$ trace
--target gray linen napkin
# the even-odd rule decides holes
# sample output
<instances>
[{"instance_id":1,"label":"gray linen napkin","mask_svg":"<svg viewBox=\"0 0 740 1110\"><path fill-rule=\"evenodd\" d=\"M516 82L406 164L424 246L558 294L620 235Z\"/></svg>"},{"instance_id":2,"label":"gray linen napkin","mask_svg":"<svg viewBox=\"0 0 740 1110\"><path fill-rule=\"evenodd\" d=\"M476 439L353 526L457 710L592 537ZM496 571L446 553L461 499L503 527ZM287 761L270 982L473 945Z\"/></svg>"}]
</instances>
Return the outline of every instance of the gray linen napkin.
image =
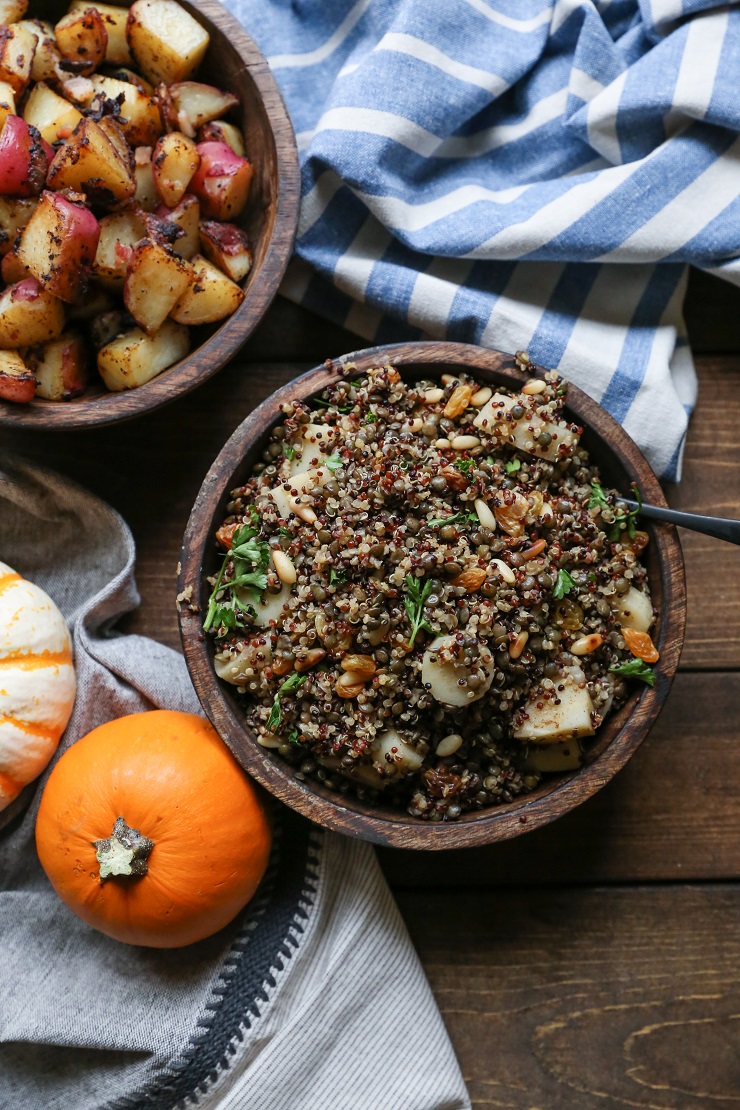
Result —
<instances>
[{"instance_id":1,"label":"gray linen napkin","mask_svg":"<svg viewBox=\"0 0 740 1110\"><path fill-rule=\"evenodd\" d=\"M32 838L40 788L30 806L0 831L0 933L4 947L0 985L0 1106L23 1110L166 1110L177 1105L241 1110L465 1110L470 1104L457 1063L423 972L370 847L321 831L281 807L276 813L275 849L260 892L235 922L217 936L185 949L169 952L121 945L84 925L56 898L38 863ZM20 461L0 460L0 558L40 585L56 600L72 628L79 686L76 706L59 751L99 724L123 713L163 707L200 712L182 657L147 638L115 633L115 621L139 603L133 575L135 549L127 525L109 506L56 475Z\"/></svg>"}]
</instances>

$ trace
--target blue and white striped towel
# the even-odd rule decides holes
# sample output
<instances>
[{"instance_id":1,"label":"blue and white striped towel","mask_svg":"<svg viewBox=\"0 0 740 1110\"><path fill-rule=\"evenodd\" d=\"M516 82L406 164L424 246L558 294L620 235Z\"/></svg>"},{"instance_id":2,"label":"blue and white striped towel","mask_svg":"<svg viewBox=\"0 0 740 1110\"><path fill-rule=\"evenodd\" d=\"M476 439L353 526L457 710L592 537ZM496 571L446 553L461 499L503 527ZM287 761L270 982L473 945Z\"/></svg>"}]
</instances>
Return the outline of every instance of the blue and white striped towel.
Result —
<instances>
[{"instance_id":1,"label":"blue and white striped towel","mask_svg":"<svg viewBox=\"0 0 740 1110\"><path fill-rule=\"evenodd\" d=\"M422 336L468 341L507 350L526 348L538 362L557 367L606 406L640 444L660 474L675 478L697 383L681 314L689 261L740 285L740 10L716 0L271 0L230 0L230 5L266 53L292 115L302 156L302 208L297 254L283 290L290 298L378 343Z\"/></svg>"}]
</instances>

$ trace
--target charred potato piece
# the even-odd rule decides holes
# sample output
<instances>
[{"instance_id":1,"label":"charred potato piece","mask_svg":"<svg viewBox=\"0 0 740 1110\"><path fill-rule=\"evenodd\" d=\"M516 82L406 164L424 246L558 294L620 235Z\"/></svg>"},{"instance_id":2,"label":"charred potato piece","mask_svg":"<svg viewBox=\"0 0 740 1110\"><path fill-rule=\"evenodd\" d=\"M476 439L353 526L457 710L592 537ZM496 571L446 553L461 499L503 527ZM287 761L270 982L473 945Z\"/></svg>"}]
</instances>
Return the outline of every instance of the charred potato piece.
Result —
<instances>
[{"instance_id":1,"label":"charred potato piece","mask_svg":"<svg viewBox=\"0 0 740 1110\"><path fill-rule=\"evenodd\" d=\"M33 61L37 43L37 36L27 24L0 25L0 81L7 83L17 95L23 92L30 80Z\"/></svg>"},{"instance_id":2,"label":"charred potato piece","mask_svg":"<svg viewBox=\"0 0 740 1110\"><path fill-rule=\"evenodd\" d=\"M252 253L246 234L235 225L222 223L215 221L204 221L200 226L200 240L202 252L216 267L237 283L242 281L250 271L252 264Z\"/></svg>"},{"instance_id":3,"label":"charred potato piece","mask_svg":"<svg viewBox=\"0 0 740 1110\"><path fill-rule=\"evenodd\" d=\"M69 400L81 394L87 385L87 360L84 342L81 336L75 332L68 332L44 345L30 350L27 355L27 362L36 379L36 395L46 400L59 401Z\"/></svg>"},{"instance_id":4,"label":"charred potato piece","mask_svg":"<svg viewBox=\"0 0 740 1110\"><path fill-rule=\"evenodd\" d=\"M95 277L107 287L122 290L128 266L134 247L145 235L145 224L141 213L136 210L127 211L106 216L100 222L100 234L93 266Z\"/></svg>"},{"instance_id":5,"label":"charred potato piece","mask_svg":"<svg viewBox=\"0 0 740 1110\"><path fill-rule=\"evenodd\" d=\"M19 116L11 115L7 118L0 134L0 194L5 196L26 197L39 194L43 187L48 167L48 160L43 141L38 131L29 125Z\"/></svg>"},{"instance_id":6,"label":"charred potato piece","mask_svg":"<svg viewBox=\"0 0 740 1110\"><path fill-rule=\"evenodd\" d=\"M23 112L25 122L37 129L44 140L52 145L59 140L69 138L82 117L81 112L74 106L54 91L44 82L39 82L31 90Z\"/></svg>"},{"instance_id":7,"label":"charred potato piece","mask_svg":"<svg viewBox=\"0 0 740 1110\"><path fill-rule=\"evenodd\" d=\"M9 252L13 247L17 237L29 221L34 210L38 203L38 198L14 198L0 196L0 256Z\"/></svg>"},{"instance_id":8,"label":"charred potato piece","mask_svg":"<svg viewBox=\"0 0 740 1110\"><path fill-rule=\"evenodd\" d=\"M14 284L28 278L33 276L26 265L19 258L17 246L14 247L3 256L0 266L0 273L5 284Z\"/></svg>"},{"instance_id":9,"label":"charred potato piece","mask_svg":"<svg viewBox=\"0 0 740 1110\"><path fill-rule=\"evenodd\" d=\"M16 113L16 108L15 95L13 89L8 83L4 81L0 83L0 132L8 117Z\"/></svg>"},{"instance_id":10,"label":"charred potato piece","mask_svg":"<svg viewBox=\"0 0 740 1110\"><path fill-rule=\"evenodd\" d=\"M137 323L149 335L154 334L162 325L180 299L193 282L194 276L191 266L173 252L170 247L149 239L143 239L133 250L128 266L124 287L124 304Z\"/></svg>"},{"instance_id":11,"label":"charred potato piece","mask_svg":"<svg viewBox=\"0 0 740 1110\"><path fill-rule=\"evenodd\" d=\"M150 336L138 328L117 336L100 349L97 357L98 369L107 387L113 391L119 391L143 385L186 356L189 350L189 333L187 328L180 326L168 319L157 332Z\"/></svg>"},{"instance_id":12,"label":"charred potato piece","mask_svg":"<svg viewBox=\"0 0 740 1110\"><path fill-rule=\"evenodd\" d=\"M199 128L222 115L238 105L238 99L232 94L206 84L192 81L185 81L166 86L160 86L159 95L164 105L167 125L173 130L179 130L194 139Z\"/></svg>"},{"instance_id":13,"label":"charred potato piece","mask_svg":"<svg viewBox=\"0 0 740 1110\"><path fill-rule=\"evenodd\" d=\"M171 313L172 319L179 323L191 325L204 324L217 321L233 314L243 301L244 293L242 289L201 255L195 255L191 264L195 271L195 280L185 291Z\"/></svg>"},{"instance_id":14,"label":"charred potato piece","mask_svg":"<svg viewBox=\"0 0 740 1110\"><path fill-rule=\"evenodd\" d=\"M15 23L22 19L27 10L28 4L28 0L0 0L0 25Z\"/></svg>"},{"instance_id":15,"label":"charred potato piece","mask_svg":"<svg viewBox=\"0 0 740 1110\"><path fill-rule=\"evenodd\" d=\"M155 186L152 159L152 149L148 147L137 147L135 153L135 163L134 170L136 191L134 197L136 204L146 212L153 212L160 204L160 199Z\"/></svg>"},{"instance_id":16,"label":"charred potato piece","mask_svg":"<svg viewBox=\"0 0 740 1110\"><path fill-rule=\"evenodd\" d=\"M163 203L169 207L175 207L184 195L192 178L200 163L200 158L195 143L179 132L172 132L162 137L155 147L152 161L155 187Z\"/></svg>"},{"instance_id":17,"label":"charred potato piece","mask_svg":"<svg viewBox=\"0 0 740 1110\"><path fill-rule=\"evenodd\" d=\"M209 35L192 16L173 0L137 0L129 10L126 34L131 53L146 78L156 84L183 81L192 74L203 59L209 43Z\"/></svg>"},{"instance_id":18,"label":"charred potato piece","mask_svg":"<svg viewBox=\"0 0 740 1110\"><path fill-rule=\"evenodd\" d=\"M55 26L54 31L58 49L63 58L80 74L91 74L104 60L108 41L108 35L105 23L99 11L92 7L81 9L71 9Z\"/></svg>"},{"instance_id":19,"label":"charred potato piece","mask_svg":"<svg viewBox=\"0 0 740 1110\"><path fill-rule=\"evenodd\" d=\"M72 201L56 193L45 191L29 222L22 233L18 252L20 261L25 265L41 285L56 297L69 302L75 302L87 287L98 243L99 224L92 212L82 203Z\"/></svg>"},{"instance_id":20,"label":"charred potato piece","mask_svg":"<svg viewBox=\"0 0 740 1110\"><path fill-rule=\"evenodd\" d=\"M13 350L0 350L0 399L17 403L27 403L34 398L36 387L36 380L34 375L17 352Z\"/></svg>"},{"instance_id":21,"label":"charred potato piece","mask_svg":"<svg viewBox=\"0 0 740 1110\"><path fill-rule=\"evenodd\" d=\"M126 27L128 16L128 8L98 3L87 3L83 0L75 0L70 6L70 11L82 11L92 8L100 14L107 33L107 42L105 50L105 61L110 64L117 65L121 64L128 65L132 61L126 37Z\"/></svg>"},{"instance_id":22,"label":"charred potato piece","mask_svg":"<svg viewBox=\"0 0 740 1110\"><path fill-rule=\"evenodd\" d=\"M57 48L53 27L50 23L40 20L33 19L22 21L21 25L31 31L36 36L37 40L31 68L31 81L35 82L61 79L63 74L61 67L61 56Z\"/></svg>"},{"instance_id":23,"label":"charred potato piece","mask_svg":"<svg viewBox=\"0 0 740 1110\"><path fill-rule=\"evenodd\" d=\"M198 252L200 244L199 228L200 224L200 206L197 198L187 193L175 208L170 208L163 206L158 207L154 214L158 220L173 224L178 228L181 234L172 240L172 245L175 252L189 261Z\"/></svg>"},{"instance_id":24,"label":"charred potato piece","mask_svg":"<svg viewBox=\"0 0 740 1110\"><path fill-rule=\"evenodd\" d=\"M131 199L135 191L135 182L133 172L125 162L105 131L91 119L83 118L78 124L70 137L58 150L49 169L47 181L49 187L58 191L69 189L82 192L92 201L105 205L110 205Z\"/></svg>"},{"instance_id":25,"label":"charred potato piece","mask_svg":"<svg viewBox=\"0 0 740 1110\"><path fill-rule=\"evenodd\" d=\"M253 172L252 166L247 160L237 156L227 144L218 142L198 143L197 149L200 156L200 164L191 181L190 190L199 198L203 214L206 218L226 221L234 219L243 211L248 200Z\"/></svg>"},{"instance_id":26,"label":"charred potato piece","mask_svg":"<svg viewBox=\"0 0 740 1110\"><path fill-rule=\"evenodd\" d=\"M90 79L96 95L115 101L120 98L120 114L118 122L128 144L133 147L154 145L163 131L163 127L157 98L146 94L133 84L108 77L95 74Z\"/></svg>"},{"instance_id":27,"label":"charred potato piece","mask_svg":"<svg viewBox=\"0 0 740 1110\"><path fill-rule=\"evenodd\" d=\"M213 142L220 142L226 144L239 157L244 158L246 154L246 149L242 133L236 125L220 120L215 120L201 127L198 133L198 143Z\"/></svg>"},{"instance_id":28,"label":"charred potato piece","mask_svg":"<svg viewBox=\"0 0 740 1110\"><path fill-rule=\"evenodd\" d=\"M26 279L6 288L0 296L0 349L15 349L23 347L31 347L57 337L62 332L64 324L64 312L62 302L44 289L33 279Z\"/></svg>"}]
</instances>

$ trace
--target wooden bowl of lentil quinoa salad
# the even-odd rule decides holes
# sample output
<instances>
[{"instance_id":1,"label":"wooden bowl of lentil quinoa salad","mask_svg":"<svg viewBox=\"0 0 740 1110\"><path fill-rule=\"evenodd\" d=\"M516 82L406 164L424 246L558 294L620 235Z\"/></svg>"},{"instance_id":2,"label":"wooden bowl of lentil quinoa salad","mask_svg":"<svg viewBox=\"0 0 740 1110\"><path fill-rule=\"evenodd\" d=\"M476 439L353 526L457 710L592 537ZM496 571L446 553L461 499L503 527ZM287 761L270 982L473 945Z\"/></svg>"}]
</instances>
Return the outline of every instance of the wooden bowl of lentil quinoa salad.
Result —
<instances>
[{"instance_id":1,"label":"wooden bowl of lentil quinoa salad","mask_svg":"<svg viewBox=\"0 0 740 1110\"><path fill-rule=\"evenodd\" d=\"M547 824L583 802L606 784L625 764L651 729L668 695L683 647L686 607L683 559L675 527L641 522L650 539L642 560L647 569L651 600L658 615L650 633L661 656L654 669L654 686L630 682L627 700L608 714L585 753L583 765L574 770L544 776L536 787L498 804L461 813L456 820L427 821L366 791L339 791L314 778L295 776L296 768L274 751L261 746L244 713L244 697L214 673L214 639L202 631L213 580L223 559L213 540L226 515L231 491L243 485L261 458L272 429L283 419L283 406L297 400L309 400L343 379L361 377L373 368L391 365L399 370L403 381L440 380L443 375L467 374L484 386L521 390L534 369L511 355L470 345L436 342L417 342L368 349L343 356L297 378L268 398L240 425L221 451L205 479L195 503L184 538L179 579L179 612L181 637L189 671L205 711L244 769L280 800L322 826L380 844L417 849L459 848L504 840ZM659 482L637 446L609 414L580 390L570 384L566 404L567 417L583 428L582 440L592 464L598 466L603 485L626 493L630 483L636 483L646 503L665 505Z\"/></svg>"}]
</instances>

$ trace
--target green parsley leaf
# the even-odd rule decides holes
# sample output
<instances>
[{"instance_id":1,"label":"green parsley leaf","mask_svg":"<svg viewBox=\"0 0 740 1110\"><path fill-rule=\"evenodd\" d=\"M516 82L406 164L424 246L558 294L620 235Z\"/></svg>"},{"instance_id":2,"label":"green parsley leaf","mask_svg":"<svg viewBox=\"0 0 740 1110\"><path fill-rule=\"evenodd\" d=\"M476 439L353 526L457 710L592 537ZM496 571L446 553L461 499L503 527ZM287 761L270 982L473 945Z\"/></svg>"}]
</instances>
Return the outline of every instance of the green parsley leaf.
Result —
<instances>
[{"instance_id":1,"label":"green parsley leaf","mask_svg":"<svg viewBox=\"0 0 740 1110\"><path fill-rule=\"evenodd\" d=\"M288 739L289 743L294 744L300 747L301 741L300 734L298 728L293 728L288 735Z\"/></svg>"},{"instance_id":2,"label":"green parsley leaf","mask_svg":"<svg viewBox=\"0 0 740 1110\"><path fill-rule=\"evenodd\" d=\"M346 576L344 571L340 571L338 572L332 568L330 571L330 585L336 585L342 583L346 580Z\"/></svg>"},{"instance_id":3,"label":"green parsley leaf","mask_svg":"<svg viewBox=\"0 0 740 1110\"><path fill-rule=\"evenodd\" d=\"M655 674L651 667L641 659L633 659L624 663L610 667L610 671L626 677L639 679L650 686L654 686L655 680Z\"/></svg>"},{"instance_id":4,"label":"green parsley leaf","mask_svg":"<svg viewBox=\"0 0 740 1110\"><path fill-rule=\"evenodd\" d=\"M608 507L608 502L606 494L602 486L597 481L592 481L591 486L591 495L588 504L588 509L603 509Z\"/></svg>"},{"instance_id":5,"label":"green parsley leaf","mask_svg":"<svg viewBox=\"0 0 740 1110\"><path fill-rule=\"evenodd\" d=\"M260 520L259 514L255 507L256 506L249 506L247 510L254 526L259 526Z\"/></svg>"},{"instance_id":6,"label":"green parsley leaf","mask_svg":"<svg viewBox=\"0 0 740 1110\"><path fill-rule=\"evenodd\" d=\"M626 514L618 514L615 519L610 535L611 542L617 542L620 538L623 524L626 528L629 538L634 538L636 531L636 519L642 508L642 497L638 487L634 486L635 494L638 504L636 509L628 511Z\"/></svg>"},{"instance_id":7,"label":"green parsley leaf","mask_svg":"<svg viewBox=\"0 0 740 1110\"><path fill-rule=\"evenodd\" d=\"M558 570L557 581L553 593L553 597L558 600L562 599L566 595L576 588L576 583L567 570L562 568Z\"/></svg>"},{"instance_id":8,"label":"green parsley leaf","mask_svg":"<svg viewBox=\"0 0 740 1110\"><path fill-rule=\"evenodd\" d=\"M227 631L243 628L243 617L254 614L254 609L240 600L234 591L240 588L251 588L261 592L267 585L266 568L269 562L269 548L266 543L256 540L257 528L243 524L233 533L231 550L226 552L215 584L209 599L208 609L203 625L204 631L223 628ZM233 560L234 575L228 583L222 583L229 560ZM224 595L217 601L217 595L224 590Z\"/></svg>"},{"instance_id":9,"label":"green parsley leaf","mask_svg":"<svg viewBox=\"0 0 740 1110\"><path fill-rule=\"evenodd\" d=\"M344 465L343 461L336 451L327 459L325 464L329 470L333 473Z\"/></svg>"},{"instance_id":10,"label":"green parsley leaf","mask_svg":"<svg viewBox=\"0 0 740 1110\"><path fill-rule=\"evenodd\" d=\"M432 628L423 615L424 606L432 590L432 580L426 580L421 588L419 580L413 574L408 573L405 580L408 595L404 600L406 611L412 626L412 635L408 645L413 648L417 634L422 629L431 632Z\"/></svg>"},{"instance_id":11,"label":"green parsley leaf","mask_svg":"<svg viewBox=\"0 0 740 1110\"><path fill-rule=\"evenodd\" d=\"M372 412L367 412L369 413L365 416L364 423L368 424L372 424L376 423L378 418L376 414Z\"/></svg>"},{"instance_id":12,"label":"green parsley leaf","mask_svg":"<svg viewBox=\"0 0 740 1110\"><path fill-rule=\"evenodd\" d=\"M521 467L521 461L517 458L506 462L505 467L507 474L512 475L516 473Z\"/></svg>"},{"instance_id":13,"label":"green parsley leaf","mask_svg":"<svg viewBox=\"0 0 740 1110\"><path fill-rule=\"evenodd\" d=\"M267 729L272 732L276 732L282 720L282 716L281 697L291 692L296 689L308 679L308 675L295 672L287 680L282 683L278 690L271 708L267 723Z\"/></svg>"},{"instance_id":14,"label":"green parsley leaf","mask_svg":"<svg viewBox=\"0 0 740 1110\"><path fill-rule=\"evenodd\" d=\"M280 526L278 529L278 534L285 537L291 537L290 530L285 526Z\"/></svg>"},{"instance_id":15,"label":"green parsley leaf","mask_svg":"<svg viewBox=\"0 0 740 1110\"><path fill-rule=\"evenodd\" d=\"M465 521L472 524L478 523L478 515L474 512L460 512L452 516L445 518L434 518L425 522L428 527L436 528L444 525L457 523Z\"/></svg>"},{"instance_id":16,"label":"green parsley leaf","mask_svg":"<svg viewBox=\"0 0 740 1110\"><path fill-rule=\"evenodd\" d=\"M466 476L468 477L475 464L473 459L457 459L454 464L457 469Z\"/></svg>"},{"instance_id":17,"label":"green parsley leaf","mask_svg":"<svg viewBox=\"0 0 740 1110\"><path fill-rule=\"evenodd\" d=\"M293 461L296 455L296 451L293 447L288 445L283 445L283 454L289 461Z\"/></svg>"}]
</instances>

